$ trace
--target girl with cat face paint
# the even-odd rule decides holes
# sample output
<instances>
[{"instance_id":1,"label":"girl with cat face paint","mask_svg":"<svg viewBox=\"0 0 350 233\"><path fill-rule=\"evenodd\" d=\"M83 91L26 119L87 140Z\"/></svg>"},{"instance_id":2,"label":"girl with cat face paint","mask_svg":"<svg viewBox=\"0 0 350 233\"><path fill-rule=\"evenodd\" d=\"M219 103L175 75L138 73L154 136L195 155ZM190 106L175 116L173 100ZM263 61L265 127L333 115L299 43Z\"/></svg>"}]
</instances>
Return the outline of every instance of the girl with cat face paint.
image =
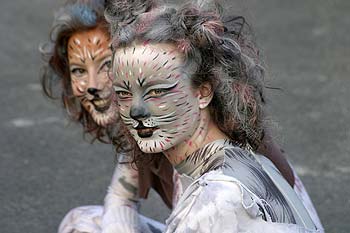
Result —
<instances>
[{"instance_id":1,"label":"girl with cat face paint","mask_svg":"<svg viewBox=\"0 0 350 233\"><path fill-rule=\"evenodd\" d=\"M91 116L98 125L105 126L115 121L115 106L112 102L114 94L111 90L111 80L108 75L111 64L111 53L109 36L105 29L97 27L90 30L81 32L76 32L69 38L67 46L68 50L67 53L70 72L71 84L74 97L77 97L83 107Z\"/></svg>"},{"instance_id":2,"label":"girl with cat face paint","mask_svg":"<svg viewBox=\"0 0 350 233\"><path fill-rule=\"evenodd\" d=\"M61 93L64 106L72 119L81 122L87 132L97 132L100 125L104 127L116 121L116 107L112 100L115 96L111 89L112 81L108 75L108 71L111 65L111 59L110 36L108 30L108 25L103 17L104 1L97 0L83 1L77 0L56 12L56 16L50 36L51 42L45 44L40 48L43 58L46 63L43 70L42 80L42 84L45 94L51 98L55 98L60 91L57 86L57 77L62 87Z\"/></svg>"},{"instance_id":3,"label":"girl with cat face paint","mask_svg":"<svg viewBox=\"0 0 350 233\"><path fill-rule=\"evenodd\" d=\"M204 0L190 3L179 8L167 5L151 10L154 1L111 2L106 11L106 17L111 25L112 34L116 36L113 42L114 49L112 74L118 110L129 138L127 143L133 145L135 161L139 161L161 152L173 165L179 174L184 191L166 223L166 232L323 232L322 226L313 208L308 208L303 204L310 200L301 200L297 193L281 174L283 168L262 155L255 153L265 142L266 138L263 117L264 92L263 87L263 69L259 64L258 52L245 33L245 22L243 17L234 17L226 18L221 13L218 3ZM267 152L271 151L270 147L265 147Z\"/></svg>"}]
</instances>

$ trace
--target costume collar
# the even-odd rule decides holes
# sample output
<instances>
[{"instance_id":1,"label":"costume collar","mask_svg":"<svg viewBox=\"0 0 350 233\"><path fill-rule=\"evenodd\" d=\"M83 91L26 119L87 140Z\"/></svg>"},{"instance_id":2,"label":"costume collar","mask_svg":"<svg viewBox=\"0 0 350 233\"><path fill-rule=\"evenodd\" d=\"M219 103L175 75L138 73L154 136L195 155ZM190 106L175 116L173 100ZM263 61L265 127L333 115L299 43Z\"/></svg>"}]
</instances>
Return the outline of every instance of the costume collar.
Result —
<instances>
[{"instance_id":1,"label":"costume collar","mask_svg":"<svg viewBox=\"0 0 350 233\"><path fill-rule=\"evenodd\" d=\"M203 174L211 170L211 168L216 167L213 165L218 165L218 163L223 163L224 159L224 147L235 145L232 141L225 139L219 139L221 140L216 140L212 142L197 150L191 154L183 161L179 164L174 167L178 173L188 176L194 179L199 178Z\"/></svg>"}]
</instances>

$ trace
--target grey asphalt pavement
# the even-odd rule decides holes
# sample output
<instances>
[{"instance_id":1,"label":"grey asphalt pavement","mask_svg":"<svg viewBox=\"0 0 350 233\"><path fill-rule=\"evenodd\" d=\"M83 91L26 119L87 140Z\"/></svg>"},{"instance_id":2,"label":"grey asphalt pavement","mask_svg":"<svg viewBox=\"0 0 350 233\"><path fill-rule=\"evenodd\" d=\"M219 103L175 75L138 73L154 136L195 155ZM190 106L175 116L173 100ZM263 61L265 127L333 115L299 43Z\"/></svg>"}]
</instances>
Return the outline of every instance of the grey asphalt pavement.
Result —
<instances>
[{"instance_id":1,"label":"grey asphalt pavement","mask_svg":"<svg viewBox=\"0 0 350 233\"><path fill-rule=\"evenodd\" d=\"M350 102L350 38L348 34L350 26L350 0L295 0L291 1L271 0L226 0L235 4L229 9L232 13L245 15L255 31L257 41L262 49L267 69L267 81L270 86L278 87L282 90L268 90L270 121L275 133L275 137L286 151L290 160L303 180L312 198L327 232L340 233L350 233L349 213L350 207ZM61 219L69 209L83 205L101 205L114 168L113 148L109 145L91 144L84 140L79 125L69 123L59 103L51 101L43 97L39 84L40 57L37 50L39 43L48 39L48 31L52 21L53 12L63 1L45 0L14 0L2 2L0 10L0 75L1 79L0 144L0 233L41 233L55 232ZM169 212L159 200L155 193L151 193L150 198L142 203L141 211L149 217L164 220Z\"/></svg>"}]
</instances>

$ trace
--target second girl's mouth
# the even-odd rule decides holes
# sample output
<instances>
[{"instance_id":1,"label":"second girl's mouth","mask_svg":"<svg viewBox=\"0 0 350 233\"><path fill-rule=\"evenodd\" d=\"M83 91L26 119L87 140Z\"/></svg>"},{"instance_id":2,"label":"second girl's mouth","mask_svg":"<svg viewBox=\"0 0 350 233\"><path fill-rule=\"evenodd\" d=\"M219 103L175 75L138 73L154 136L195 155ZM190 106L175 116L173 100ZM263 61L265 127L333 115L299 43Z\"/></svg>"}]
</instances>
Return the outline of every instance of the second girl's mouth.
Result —
<instances>
[{"instance_id":1,"label":"second girl's mouth","mask_svg":"<svg viewBox=\"0 0 350 233\"><path fill-rule=\"evenodd\" d=\"M137 131L138 136L141 138L145 138L150 137L152 136L154 131L160 128L156 127L146 127L141 123L143 122L139 122L138 126L135 128Z\"/></svg>"},{"instance_id":2,"label":"second girl's mouth","mask_svg":"<svg viewBox=\"0 0 350 233\"><path fill-rule=\"evenodd\" d=\"M95 108L98 112L104 112L108 110L110 106L111 102L111 100L109 99L95 99L91 101Z\"/></svg>"}]
</instances>

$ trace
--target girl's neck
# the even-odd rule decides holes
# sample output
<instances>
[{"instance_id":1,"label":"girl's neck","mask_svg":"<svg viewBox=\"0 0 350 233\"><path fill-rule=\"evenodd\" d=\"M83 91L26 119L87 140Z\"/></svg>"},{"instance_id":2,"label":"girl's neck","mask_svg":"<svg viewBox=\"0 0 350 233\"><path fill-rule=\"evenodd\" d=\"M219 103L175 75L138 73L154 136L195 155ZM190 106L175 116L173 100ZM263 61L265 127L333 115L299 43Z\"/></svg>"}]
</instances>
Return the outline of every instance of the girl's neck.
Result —
<instances>
[{"instance_id":1,"label":"girl's neck","mask_svg":"<svg viewBox=\"0 0 350 233\"><path fill-rule=\"evenodd\" d=\"M192 136L188 139L164 152L163 152L168 159L173 165L177 165L185 159L191 154L197 150L201 148L207 144L220 139L229 139L218 127L212 120L208 109L203 109L201 112L200 122L196 130Z\"/></svg>"}]
</instances>

